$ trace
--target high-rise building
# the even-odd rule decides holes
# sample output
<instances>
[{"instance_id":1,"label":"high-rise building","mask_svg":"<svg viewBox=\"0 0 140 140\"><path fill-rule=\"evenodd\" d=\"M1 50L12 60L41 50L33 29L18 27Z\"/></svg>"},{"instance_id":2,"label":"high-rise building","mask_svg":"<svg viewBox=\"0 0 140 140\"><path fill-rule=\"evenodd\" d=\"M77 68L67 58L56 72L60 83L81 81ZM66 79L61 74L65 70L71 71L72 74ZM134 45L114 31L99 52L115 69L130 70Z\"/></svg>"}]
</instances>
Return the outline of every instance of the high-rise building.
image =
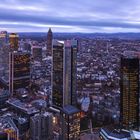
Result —
<instances>
[{"instance_id":1,"label":"high-rise building","mask_svg":"<svg viewBox=\"0 0 140 140\"><path fill-rule=\"evenodd\" d=\"M0 43L3 47L4 46L6 45L8 40L8 36L7 31L1 31L0 34Z\"/></svg>"},{"instance_id":2,"label":"high-rise building","mask_svg":"<svg viewBox=\"0 0 140 140\"><path fill-rule=\"evenodd\" d=\"M53 133L52 128L53 119L51 118L53 118L51 113L46 112L42 114L38 114L32 117L31 116L30 128L31 140L52 140Z\"/></svg>"},{"instance_id":3,"label":"high-rise building","mask_svg":"<svg viewBox=\"0 0 140 140\"><path fill-rule=\"evenodd\" d=\"M33 46L32 49L32 55L34 60L38 61L42 61L42 47L37 46Z\"/></svg>"},{"instance_id":4,"label":"high-rise building","mask_svg":"<svg viewBox=\"0 0 140 140\"><path fill-rule=\"evenodd\" d=\"M77 41L75 40L68 40L64 42L55 40L53 42L53 59L52 78L52 97L53 105L58 108L62 108L66 105L76 105L76 66L77 48Z\"/></svg>"},{"instance_id":5,"label":"high-rise building","mask_svg":"<svg viewBox=\"0 0 140 140\"><path fill-rule=\"evenodd\" d=\"M121 59L121 81L120 85L121 91L120 110L120 120L123 127L127 129L138 129L139 123L139 60L138 58L128 57L124 57L124 55Z\"/></svg>"},{"instance_id":6,"label":"high-rise building","mask_svg":"<svg viewBox=\"0 0 140 140\"><path fill-rule=\"evenodd\" d=\"M65 45L64 52L64 59L63 61L64 65L63 63L64 68L63 75L63 88L64 98L64 102L67 106L67 104L72 105L76 105L76 82L77 66L77 40L67 40L66 42L65 40L64 47Z\"/></svg>"},{"instance_id":7,"label":"high-rise building","mask_svg":"<svg viewBox=\"0 0 140 140\"><path fill-rule=\"evenodd\" d=\"M30 82L30 53L18 52L10 52L9 61L9 67L10 71L9 78L9 87L10 93L14 94L13 93L14 91L21 88L25 88L29 86Z\"/></svg>"},{"instance_id":8,"label":"high-rise building","mask_svg":"<svg viewBox=\"0 0 140 140\"><path fill-rule=\"evenodd\" d=\"M18 44L19 37L18 34L14 33L12 33L9 35L9 39L10 47L13 51L17 51L19 47Z\"/></svg>"},{"instance_id":9,"label":"high-rise building","mask_svg":"<svg viewBox=\"0 0 140 140\"><path fill-rule=\"evenodd\" d=\"M65 43L61 42L54 40L53 43L53 58L52 63L53 61L52 68L52 98L53 106L59 107L62 108L63 106L63 54L64 44Z\"/></svg>"},{"instance_id":10,"label":"high-rise building","mask_svg":"<svg viewBox=\"0 0 140 140\"><path fill-rule=\"evenodd\" d=\"M23 50L27 52L31 52L31 44L27 42L25 42L24 45Z\"/></svg>"},{"instance_id":11,"label":"high-rise building","mask_svg":"<svg viewBox=\"0 0 140 140\"><path fill-rule=\"evenodd\" d=\"M62 140L77 140L80 134L80 110L73 106L69 105L68 105L64 107L62 111L61 118L62 116Z\"/></svg>"},{"instance_id":12,"label":"high-rise building","mask_svg":"<svg viewBox=\"0 0 140 140\"><path fill-rule=\"evenodd\" d=\"M52 44L53 34L51 28L49 28L47 36L47 54L50 54L51 56L52 50Z\"/></svg>"}]
</instances>

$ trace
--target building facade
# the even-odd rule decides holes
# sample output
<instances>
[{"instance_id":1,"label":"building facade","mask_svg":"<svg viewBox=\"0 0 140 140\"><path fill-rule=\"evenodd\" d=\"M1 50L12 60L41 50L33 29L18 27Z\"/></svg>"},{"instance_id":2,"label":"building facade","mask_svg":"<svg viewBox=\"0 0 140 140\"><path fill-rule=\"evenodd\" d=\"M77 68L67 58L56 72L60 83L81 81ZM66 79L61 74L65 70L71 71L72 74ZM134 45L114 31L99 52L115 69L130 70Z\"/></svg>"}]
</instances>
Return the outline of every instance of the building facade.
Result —
<instances>
[{"instance_id":1,"label":"building facade","mask_svg":"<svg viewBox=\"0 0 140 140\"><path fill-rule=\"evenodd\" d=\"M53 105L59 108L63 108L66 105L76 105L76 68L77 60L76 62L77 52L77 41L75 40L68 40L64 42L59 42L61 41L54 40L53 45L53 59L52 78L52 99Z\"/></svg>"},{"instance_id":2,"label":"building facade","mask_svg":"<svg viewBox=\"0 0 140 140\"><path fill-rule=\"evenodd\" d=\"M52 51L52 46L53 34L51 28L49 28L47 36L47 54L51 55Z\"/></svg>"},{"instance_id":3,"label":"building facade","mask_svg":"<svg viewBox=\"0 0 140 140\"><path fill-rule=\"evenodd\" d=\"M20 88L25 88L29 86L30 84L30 53L16 52L10 52L9 55L10 55L9 58L9 67L10 71L9 78L9 88L11 94L12 92L12 95L14 91Z\"/></svg>"},{"instance_id":4,"label":"building facade","mask_svg":"<svg viewBox=\"0 0 140 140\"><path fill-rule=\"evenodd\" d=\"M53 133L52 128L52 122L53 124L52 119L52 114L47 112L43 113L45 114L39 114L32 117L31 118L30 129L31 133L30 131L31 136L31 140L52 140Z\"/></svg>"},{"instance_id":5,"label":"building facade","mask_svg":"<svg viewBox=\"0 0 140 140\"><path fill-rule=\"evenodd\" d=\"M127 129L138 129L139 123L139 59L137 58L130 58L122 57L121 60L121 86L120 84L121 92L120 110L120 120L123 127Z\"/></svg>"},{"instance_id":6,"label":"building facade","mask_svg":"<svg viewBox=\"0 0 140 140\"><path fill-rule=\"evenodd\" d=\"M0 34L0 44L1 46L5 46L7 44L8 40L8 35L7 31L1 31Z\"/></svg>"},{"instance_id":7,"label":"building facade","mask_svg":"<svg viewBox=\"0 0 140 140\"><path fill-rule=\"evenodd\" d=\"M52 102L53 106L62 108L63 106L63 55L64 43L54 40L53 43L53 53L52 68Z\"/></svg>"},{"instance_id":8,"label":"building facade","mask_svg":"<svg viewBox=\"0 0 140 140\"><path fill-rule=\"evenodd\" d=\"M68 105L64 107L62 111L61 118L62 116L62 140L77 140L80 134L80 109L79 111L76 107L69 105Z\"/></svg>"},{"instance_id":9,"label":"building facade","mask_svg":"<svg viewBox=\"0 0 140 140\"><path fill-rule=\"evenodd\" d=\"M14 33L11 33L9 36L9 41L11 50L16 51L18 50L19 46L18 44L19 38L18 34Z\"/></svg>"},{"instance_id":10,"label":"building facade","mask_svg":"<svg viewBox=\"0 0 140 140\"><path fill-rule=\"evenodd\" d=\"M76 84L77 68L77 43L78 45L77 40L67 40L66 42L65 40L64 47L65 47L64 50L64 63L63 67L64 65L63 80L63 85L64 85L63 89L64 97L64 101L65 105L71 104L69 105L75 105L76 107Z\"/></svg>"},{"instance_id":11,"label":"building facade","mask_svg":"<svg viewBox=\"0 0 140 140\"><path fill-rule=\"evenodd\" d=\"M38 61L42 61L42 48L38 46L34 46L36 47L32 47L32 52L33 60Z\"/></svg>"}]
</instances>

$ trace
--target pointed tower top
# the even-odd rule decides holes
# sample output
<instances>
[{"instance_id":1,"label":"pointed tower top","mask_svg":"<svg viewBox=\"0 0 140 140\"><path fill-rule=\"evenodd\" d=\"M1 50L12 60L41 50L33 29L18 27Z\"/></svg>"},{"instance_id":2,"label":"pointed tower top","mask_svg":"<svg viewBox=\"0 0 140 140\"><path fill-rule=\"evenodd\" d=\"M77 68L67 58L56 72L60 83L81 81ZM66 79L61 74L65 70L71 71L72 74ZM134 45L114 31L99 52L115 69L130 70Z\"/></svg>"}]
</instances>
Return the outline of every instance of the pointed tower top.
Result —
<instances>
[{"instance_id":1,"label":"pointed tower top","mask_svg":"<svg viewBox=\"0 0 140 140\"><path fill-rule=\"evenodd\" d=\"M48 32L52 32L51 28L49 28Z\"/></svg>"}]
</instances>

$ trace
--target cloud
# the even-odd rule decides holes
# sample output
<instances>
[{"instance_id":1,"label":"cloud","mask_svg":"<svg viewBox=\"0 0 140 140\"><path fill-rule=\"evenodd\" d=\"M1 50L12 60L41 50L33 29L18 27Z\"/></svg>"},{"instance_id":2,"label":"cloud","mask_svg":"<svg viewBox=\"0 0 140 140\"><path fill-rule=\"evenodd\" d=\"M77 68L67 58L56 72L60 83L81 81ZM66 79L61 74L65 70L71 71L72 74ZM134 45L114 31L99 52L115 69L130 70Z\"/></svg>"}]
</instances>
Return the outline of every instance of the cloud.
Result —
<instances>
[{"instance_id":1,"label":"cloud","mask_svg":"<svg viewBox=\"0 0 140 140\"><path fill-rule=\"evenodd\" d=\"M15 31L22 31L26 29L33 31L38 31L40 30L46 32L48 29L48 27L53 27L54 31L61 32L65 32L69 31L74 32L115 32L122 31L127 32L131 31L138 32L140 28L140 17L139 19L140 11L140 0L129 0L125 1L119 0L85 0L87 1L79 0L23 0L1 0L0 7L0 27L12 31L15 29Z\"/></svg>"}]
</instances>

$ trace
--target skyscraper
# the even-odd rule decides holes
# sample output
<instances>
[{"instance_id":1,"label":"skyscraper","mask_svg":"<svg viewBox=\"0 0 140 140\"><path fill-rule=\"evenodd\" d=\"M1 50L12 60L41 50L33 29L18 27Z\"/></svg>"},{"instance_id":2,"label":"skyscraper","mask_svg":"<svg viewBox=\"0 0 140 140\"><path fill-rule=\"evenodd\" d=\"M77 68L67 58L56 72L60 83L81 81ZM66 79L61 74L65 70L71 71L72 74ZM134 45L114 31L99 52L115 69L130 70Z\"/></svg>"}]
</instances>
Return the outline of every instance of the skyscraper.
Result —
<instances>
[{"instance_id":1,"label":"skyscraper","mask_svg":"<svg viewBox=\"0 0 140 140\"><path fill-rule=\"evenodd\" d=\"M1 31L0 34L0 45L1 43L3 47L4 46L7 44L8 36L7 31Z\"/></svg>"},{"instance_id":2,"label":"skyscraper","mask_svg":"<svg viewBox=\"0 0 140 140\"><path fill-rule=\"evenodd\" d=\"M66 105L76 105L76 66L77 48L77 41L75 40L68 40L64 42L62 42L54 40L53 45L53 58L52 83L52 95L53 105L59 108L63 108Z\"/></svg>"},{"instance_id":3,"label":"skyscraper","mask_svg":"<svg viewBox=\"0 0 140 140\"><path fill-rule=\"evenodd\" d=\"M77 65L77 40L67 40L66 42L65 40L64 47L65 45L64 52L64 58L63 63L64 61L63 67L64 65L63 80L63 88L64 98L64 102L67 106L67 104L72 105L76 105L76 81Z\"/></svg>"},{"instance_id":4,"label":"skyscraper","mask_svg":"<svg viewBox=\"0 0 140 140\"><path fill-rule=\"evenodd\" d=\"M18 44L19 37L16 33L12 33L9 35L9 39L10 47L13 51L17 51L19 47Z\"/></svg>"},{"instance_id":5,"label":"skyscraper","mask_svg":"<svg viewBox=\"0 0 140 140\"><path fill-rule=\"evenodd\" d=\"M58 109L59 111L60 109L60 116L62 135L62 140L76 140L80 133L80 110L79 110L75 107L76 105L76 77L77 51L77 41L75 40L60 41L54 40L53 43L53 55L52 53L53 58L52 77L52 97L53 107Z\"/></svg>"},{"instance_id":6,"label":"skyscraper","mask_svg":"<svg viewBox=\"0 0 140 140\"><path fill-rule=\"evenodd\" d=\"M45 114L38 114L32 117L31 118L30 128L31 134L31 140L52 140L53 131L52 130L52 122L53 124L52 114L47 112L43 113Z\"/></svg>"},{"instance_id":7,"label":"skyscraper","mask_svg":"<svg viewBox=\"0 0 140 140\"><path fill-rule=\"evenodd\" d=\"M139 60L138 58L128 57L122 57L121 60L121 85L120 85L121 90L121 94L120 111L120 120L123 127L127 129L138 129L139 123Z\"/></svg>"},{"instance_id":8,"label":"skyscraper","mask_svg":"<svg viewBox=\"0 0 140 140\"><path fill-rule=\"evenodd\" d=\"M73 106L69 105L68 105L64 107L61 116L62 114L62 140L77 140L80 134L80 110Z\"/></svg>"},{"instance_id":9,"label":"skyscraper","mask_svg":"<svg viewBox=\"0 0 140 140\"><path fill-rule=\"evenodd\" d=\"M37 61L42 61L42 47L38 46L33 46L32 49L32 55L34 60Z\"/></svg>"},{"instance_id":10,"label":"skyscraper","mask_svg":"<svg viewBox=\"0 0 140 140\"><path fill-rule=\"evenodd\" d=\"M49 28L47 36L47 54L51 55L52 51L52 44L53 34L51 28Z\"/></svg>"},{"instance_id":11,"label":"skyscraper","mask_svg":"<svg viewBox=\"0 0 140 140\"><path fill-rule=\"evenodd\" d=\"M16 52L10 52L9 61L9 67L10 71L9 78L9 88L11 94L12 92L12 95L14 91L20 88L25 88L29 86L30 82L30 53Z\"/></svg>"},{"instance_id":12,"label":"skyscraper","mask_svg":"<svg viewBox=\"0 0 140 140\"><path fill-rule=\"evenodd\" d=\"M63 102L63 55L64 43L56 40L54 40L53 43L53 58L52 62L53 62L52 66L53 64L52 69L52 98L53 106L60 108L62 108L64 103Z\"/></svg>"}]
</instances>

